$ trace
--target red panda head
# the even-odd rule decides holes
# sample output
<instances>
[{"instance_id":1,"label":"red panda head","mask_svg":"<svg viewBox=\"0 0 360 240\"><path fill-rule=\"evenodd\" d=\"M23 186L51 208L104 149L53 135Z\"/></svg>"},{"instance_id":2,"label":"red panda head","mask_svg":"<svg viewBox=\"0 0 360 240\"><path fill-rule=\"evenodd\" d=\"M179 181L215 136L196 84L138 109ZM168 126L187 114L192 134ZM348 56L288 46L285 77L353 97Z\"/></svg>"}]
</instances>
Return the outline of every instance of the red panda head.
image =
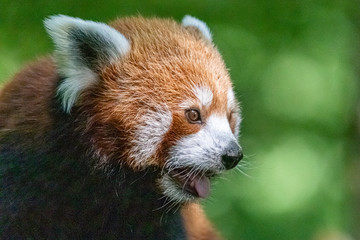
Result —
<instances>
[{"instance_id":1,"label":"red panda head","mask_svg":"<svg viewBox=\"0 0 360 240\"><path fill-rule=\"evenodd\" d=\"M61 81L57 90L65 113L82 115L83 134L89 137L90 149L99 166L106 166L109 162L127 165L136 171L155 166L160 172L157 184L164 195L175 201L182 202L209 195L210 186L209 179L224 170L235 167L242 156L241 149L237 141L240 122L240 113L229 76L220 54L213 45L211 34L205 23L187 15L180 25L173 20L153 19L146 19L139 17L119 19L109 25L60 15L46 19L45 25L56 46L55 57Z\"/></svg>"}]
</instances>

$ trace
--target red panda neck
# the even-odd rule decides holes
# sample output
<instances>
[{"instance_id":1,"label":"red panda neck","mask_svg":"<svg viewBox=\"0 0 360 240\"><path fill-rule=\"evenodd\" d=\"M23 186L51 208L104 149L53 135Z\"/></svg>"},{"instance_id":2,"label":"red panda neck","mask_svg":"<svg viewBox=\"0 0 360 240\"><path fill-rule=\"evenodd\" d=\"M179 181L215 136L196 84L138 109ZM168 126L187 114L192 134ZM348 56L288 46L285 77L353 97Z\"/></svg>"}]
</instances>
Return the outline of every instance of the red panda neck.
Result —
<instances>
[{"instance_id":1,"label":"red panda neck","mask_svg":"<svg viewBox=\"0 0 360 240\"><path fill-rule=\"evenodd\" d=\"M55 149L43 149L40 156L31 151L20 151L5 146L1 144L0 155L2 159L0 167L3 171L3 185L2 194L11 202L17 202L16 208L2 209L4 216L13 216L5 232L12 236L15 231L16 226L22 226L24 236L42 236L46 238L58 237L69 239L95 238L112 239L115 235L120 239L174 239L185 234L181 216L179 211L164 212L168 209L162 207L165 203L155 189L154 182L158 172L151 169L141 172L134 172L130 169L125 167L109 170L104 174L103 170L93 170L85 158L79 156L77 157L65 151L60 154L54 155ZM11 187L15 185L22 186L20 192L13 192ZM57 154L63 149L56 149ZM0 216L0 220L8 221ZM37 230L34 226L42 228ZM13 177L16 170L16 178Z\"/></svg>"}]
</instances>

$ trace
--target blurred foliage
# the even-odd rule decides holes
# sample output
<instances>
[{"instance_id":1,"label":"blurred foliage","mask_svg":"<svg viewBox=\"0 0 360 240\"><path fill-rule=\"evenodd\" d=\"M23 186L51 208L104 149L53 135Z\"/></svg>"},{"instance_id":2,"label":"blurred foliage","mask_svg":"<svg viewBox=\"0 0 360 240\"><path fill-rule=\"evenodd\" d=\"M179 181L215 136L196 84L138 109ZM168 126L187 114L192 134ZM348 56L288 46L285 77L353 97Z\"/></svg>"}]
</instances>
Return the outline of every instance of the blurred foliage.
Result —
<instances>
[{"instance_id":1,"label":"blurred foliage","mask_svg":"<svg viewBox=\"0 0 360 240\"><path fill-rule=\"evenodd\" d=\"M193 15L207 22L214 35L214 39L230 70L238 97L242 103L243 118L241 142L247 156L239 169L243 174L233 171L215 184L212 198L204 203L208 213L225 237L229 239L267 240L291 240L360 239L360 190L359 139L356 127L356 111L359 100L359 85L357 68L359 64L359 2L355 0L290 1L278 0L270 1L262 0L184 1L168 0L132 1L110 0L105 2L91 1L0 0L0 82L6 81L25 63L51 51L51 43L42 27L42 20L47 16L60 13L99 21L108 21L118 16L135 15L170 17L180 20L185 14Z\"/></svg>"}]
</instances>

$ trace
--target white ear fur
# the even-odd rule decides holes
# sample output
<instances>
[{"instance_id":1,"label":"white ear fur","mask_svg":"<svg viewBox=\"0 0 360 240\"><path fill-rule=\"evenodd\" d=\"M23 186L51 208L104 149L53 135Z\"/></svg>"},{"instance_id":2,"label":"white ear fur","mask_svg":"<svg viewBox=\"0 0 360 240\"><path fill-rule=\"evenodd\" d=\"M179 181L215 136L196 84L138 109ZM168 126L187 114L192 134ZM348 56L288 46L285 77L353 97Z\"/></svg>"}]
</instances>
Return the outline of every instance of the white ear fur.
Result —
<instances>
[{"instance_id":1,"label":"white ear fur","mask_svg":"<svg viewBox=\"0 0 360 240\"><path fill-rule=\"evenodd\" d=\"M210 30L206 24L206 23L194 17L187 15L182 19L182 25L186 27L189 26L197 28L203 35L205 38L211 42L212 40L212 35Z\"/></svg>"},{"instance_id":2,"label":"white ear fur","mask_svg":"<svg viewBox=\"0 0 360 240\"><path fill-rule=\"evenodd\" d=\"M113 28L103 23L90 21L86 21L81 19L62 15L57 15L49 18L44 21L45 26L48 33L51 37L55 45L55 57L57 64L59 73L64 79L58 88L58 93L62 99L62 104L65 111L69 112L79 96L83 91L94 84L98 81L98 70L102 67L118 60L130 51L130 43L123 35Z\"/></svg>"}]
</instances>

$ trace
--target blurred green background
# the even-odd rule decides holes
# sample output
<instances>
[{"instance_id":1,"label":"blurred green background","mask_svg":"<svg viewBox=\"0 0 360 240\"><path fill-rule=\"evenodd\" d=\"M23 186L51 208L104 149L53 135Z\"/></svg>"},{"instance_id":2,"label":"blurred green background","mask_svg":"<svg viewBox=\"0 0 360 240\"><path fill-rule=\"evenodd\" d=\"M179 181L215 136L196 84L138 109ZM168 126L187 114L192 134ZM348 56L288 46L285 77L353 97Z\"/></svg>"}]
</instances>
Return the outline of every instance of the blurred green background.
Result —
<instances>
[{"instance_id":1,"label":"blurred green background","mask_svg":"<svg viewBox=\"0 0 360 240\"><path fill-rule=\"evenodd\" d=\"M360 213L359 104L359 71L360 5L358 0L326 0L322 1L298 0L242 0L180 1L172 0L131 1L113 0L103 1L73 0L61 1L29 0L25 1L0 0L0 84L8 80L22 65L52 50L51 43L43 28L42 21L46 16L59 13L99 21L108 21L120 16L141 14L147 16L171 17L180 21L185 14L193 15L205 21L213 32L214 39L230 70L243 111L243 119L241 142L246 155L241 168L243 174L235 170L227 174L216 183L211 198L204 203L209 216L227 239L240 240L343 240L360 239Z\"/></svg>"}]
</instances>

